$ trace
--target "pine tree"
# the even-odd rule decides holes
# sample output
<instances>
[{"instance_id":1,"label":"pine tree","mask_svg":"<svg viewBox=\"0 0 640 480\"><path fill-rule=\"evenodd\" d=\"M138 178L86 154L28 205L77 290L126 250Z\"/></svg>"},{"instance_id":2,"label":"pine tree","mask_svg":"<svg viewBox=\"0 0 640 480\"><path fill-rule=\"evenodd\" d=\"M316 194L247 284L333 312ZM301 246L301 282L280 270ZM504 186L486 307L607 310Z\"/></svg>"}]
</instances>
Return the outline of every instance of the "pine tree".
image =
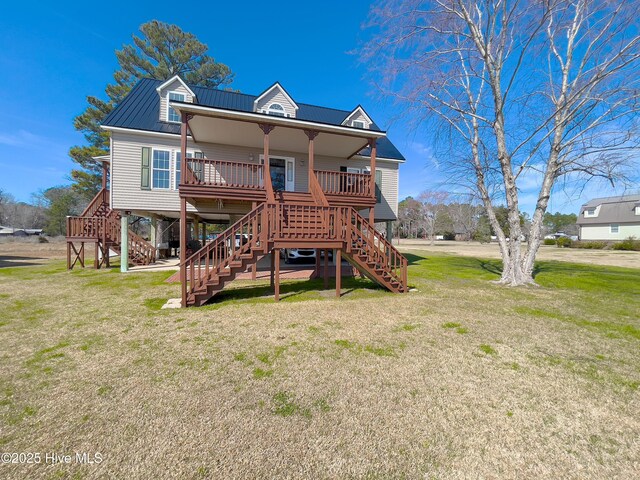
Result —
<instances>
[{"instance_id":1,"label":"pine tree","mask_svg":"<svg viewBox=\"0 0 640 480\"><path fill-rule=\"evenodd\" d=\"M88 105L84 112L74 119L74 126L76 130L83 132L88 145L71 147L69 154L79 167L71 171L74 192L87 199L91 198L100 190L102 171L102 166L91 157L109 154L109 134L100 128L100 124L141 78L146 77L162 80L166 80L177 74L190 84L211 87L231 84L234 76L228 66L217 62L207 54L208 46L200 41L192 34L182 30L177 26L153 20L140 26L141 36L133 35L133 44L124 46L115 52L120 68L114 74L115 82L106 86L107 102L93 96L87 96Z\"/></svg>"}]
</instances>

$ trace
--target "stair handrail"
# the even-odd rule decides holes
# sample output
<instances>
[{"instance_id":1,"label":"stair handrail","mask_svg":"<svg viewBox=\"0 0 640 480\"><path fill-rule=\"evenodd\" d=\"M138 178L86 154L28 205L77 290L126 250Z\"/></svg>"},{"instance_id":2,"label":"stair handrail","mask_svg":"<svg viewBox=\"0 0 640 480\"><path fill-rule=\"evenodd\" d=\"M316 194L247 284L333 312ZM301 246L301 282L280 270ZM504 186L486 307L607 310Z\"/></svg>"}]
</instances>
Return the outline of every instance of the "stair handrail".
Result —
<instances>
[{"instance_id":1,"label":"stair handrail","mask_svg":"<svg viewBox=\"0 0 640 480\"><path fill-rule=\"evenodd\" d=\"M398 281L402 284L403 288L407 289L407 278L408 260L398 250L363 217L351 206L351 216L350 227L352 234L359 235L361 239L362 246L369 256L386 267L390 274ZM369 230L366 234L362 229L358 227L358 223L365 226Z\"/></svg>"},{"instance_id":2,"label":"stair handrail","mask_svg":"<svg viewBox=\"0 0 640 480\"><path fill-rule=\"evenodd\" d=\"M79 217L90 217L94 216L98 209L104 204L109 205L109 190L105 187L100 190L91 201L87 206Z\"/></svg>"},{"instance_id":3,"label":"stair handrail","mask_svg":"<svg viewBox=\"0 0 640 480\"><path fill-rule=\"evenodd\" d=\"M243 217L191 255L186 259L184 264L188 279L188 288L187 295L193 294L205 286L206 282L222 269L228 267L231 261L238 259L240 255L246 253L263 241L260 234L266 230L262 214L265 204L261 203ZM240 233L240 245L236 246L235 235ZM243 243L245 228L249 238ZM199 272L196 279L196 266Z\"/></svg>"}]
</instances>

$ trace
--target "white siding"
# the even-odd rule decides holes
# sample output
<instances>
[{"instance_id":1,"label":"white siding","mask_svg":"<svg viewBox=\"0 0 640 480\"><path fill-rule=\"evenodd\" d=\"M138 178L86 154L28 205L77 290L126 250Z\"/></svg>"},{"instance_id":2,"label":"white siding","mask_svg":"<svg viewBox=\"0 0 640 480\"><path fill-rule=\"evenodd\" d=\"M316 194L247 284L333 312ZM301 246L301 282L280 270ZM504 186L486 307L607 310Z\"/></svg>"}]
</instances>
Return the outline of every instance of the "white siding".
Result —
<instances>
[{"instance_id":1,"label":"white siding","mask_svg":"<svg viewBox=\"0 0 640 480\"><path fill-rule=\"evenodd\" d=\"M619 224L618 233L611 233L610 224L602 225L582 225L580 229L580 240L603 240L620 241L633 236L640 239L640 223L637 224Z\"/></svg>"},{"instance_id":2,"label":"white siding","mask_svg":"<svg viewBox=\"0 0 640 480\"><path fill-rule=\"evenodd\" d=\"M160 106L159 119L162 121L167 121L168 93L173 92L183 93L185 96L186 102L193 103L193 97L190 93L184 86L181 82L176 79L176 80L168 85L160 91Z\"/></svg>"},{"instance_id":3,"label":"white siding","mask_svg":"<svg viewBox=\"0 0 640 480\"><path fill-rule=\"evenodd\" d=\"M274 88L263 97L259 100L256 106L256 111L266 113L269 107L273 103L277 103L281 105L284 109L287 116L295 119L296 113L295 107L291 103L286 97L280 88Z\"/></svg>"}]
</instances>

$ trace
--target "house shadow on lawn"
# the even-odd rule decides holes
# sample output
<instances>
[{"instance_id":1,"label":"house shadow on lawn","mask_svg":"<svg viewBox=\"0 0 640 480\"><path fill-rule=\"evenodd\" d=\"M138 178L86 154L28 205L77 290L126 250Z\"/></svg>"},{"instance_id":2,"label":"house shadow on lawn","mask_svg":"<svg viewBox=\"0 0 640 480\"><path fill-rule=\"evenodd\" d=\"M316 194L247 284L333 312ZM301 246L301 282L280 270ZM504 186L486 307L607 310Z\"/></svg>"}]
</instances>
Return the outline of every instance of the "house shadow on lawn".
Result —
<instances>
[{"instance_id":1,"label":"house shadow on lawn","mask_svg":"<svg viewBox=\"0 0 640 480\"><path fill-rule=\"evenodd\" d=\"M311 280L287 281L280 284L280 301L298 301L318 299L335 296L335 280L331 279L326 290L323 279L313 279ZM206 305L216 306L226 302L260 300L272 299L274 294L273 290L268 283L263 285L240 287L225 289L213 297ZM345 277L342 281L341 297L346 297L359 291L366 291L387 292L384 288L368 279Z\"/></svg>"},{"instance_id":2,"label":"house shadow on lawn","mask_svg":"<svg viewBox=\"0 0 640 480\"><path fill-rule=\"evenodd\" d=\"M18 267L27 266L36 266L45 264L39 260L46 260L45 258L39 257L16 256L10 255L0 255L0 268Z\"/></svg>"}]
</instances>

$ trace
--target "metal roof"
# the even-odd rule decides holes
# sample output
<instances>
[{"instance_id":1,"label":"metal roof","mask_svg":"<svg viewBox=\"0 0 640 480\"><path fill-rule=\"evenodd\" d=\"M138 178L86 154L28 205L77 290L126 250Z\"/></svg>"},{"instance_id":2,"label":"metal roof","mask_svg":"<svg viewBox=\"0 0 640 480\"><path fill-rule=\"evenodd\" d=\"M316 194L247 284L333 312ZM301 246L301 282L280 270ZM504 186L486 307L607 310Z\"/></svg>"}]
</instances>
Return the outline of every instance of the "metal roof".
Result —
<instances>
[{"instance_id":1,"label":"metal roof","mask_svg":"<svg viewBox=\"0 0 640 480\"><path fill-rule=\"evenodd\" d=\"M635 208L640 201L640 195L637 194L633 195L626 195L611 197L606 197L593 199L582 205L578 219L576 223L580 225L622 223L640 223L640 215L635 215ZM590 217L584 217L585 210L599 208L598 216Z\"/></svg>"},{"instance_id":2,"label":"metal roof","mask_svg":"<svg viewBox=\"0 0 640 480\"><path fill-rule=\"evenodd\" d=\"M175 134L180 134L180 124L166 122L159 119L160 97L156 89L163 81L146 78L142 78L123 100L105 119L101 125L106 126ZM253 112L254 101L258 96L206 87L189 86L196 95L197 105L212 107L243 112ZM340 126L344 120L352 111L341 110L300 103L298 103L299 108L296 115L296 119L326 124ZM377 157L405 161L404 157L388 138L384 137L377 140ZM371 125L372 130L381 131L375 123ZM360 153L368 156L370 152L366 149Z\"/></svg>"}]
</instances>

